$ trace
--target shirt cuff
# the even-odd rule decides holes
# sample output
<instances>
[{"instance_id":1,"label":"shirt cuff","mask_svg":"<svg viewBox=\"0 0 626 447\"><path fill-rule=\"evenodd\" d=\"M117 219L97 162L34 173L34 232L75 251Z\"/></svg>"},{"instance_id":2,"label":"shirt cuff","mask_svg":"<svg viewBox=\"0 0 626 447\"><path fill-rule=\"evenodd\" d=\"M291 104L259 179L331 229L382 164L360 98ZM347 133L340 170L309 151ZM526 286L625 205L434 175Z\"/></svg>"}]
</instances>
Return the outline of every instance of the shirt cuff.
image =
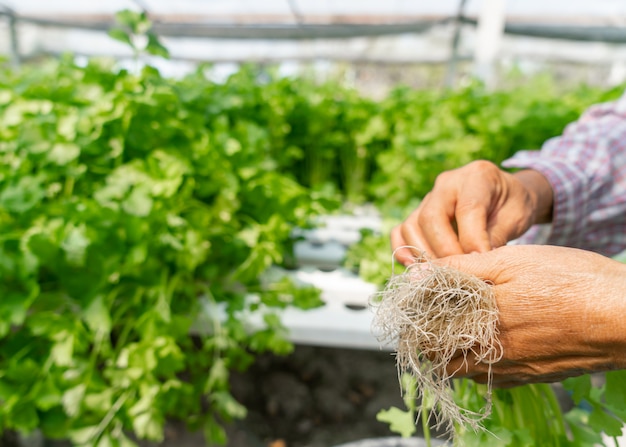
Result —
<instances>
[{"instance_id":1,"label":"shirt cuff","mask_svg":"<svg viewBox=\"0 0 626 447\"><path fill-rule=\"evenodd\" d=\"M534 169L543 175L551 185L553 192L553 205L552 222L548 231L545 227L540 232L538 228L532 228L516 242L521 243L542 243L553 245L580 247L584 242L586 222L589 189L587 184L588 180L584 172L572 161L547 157L539 151L520 151L513 157L503 162L502 166L506 168Z\"/></svg>"}]
</instances>

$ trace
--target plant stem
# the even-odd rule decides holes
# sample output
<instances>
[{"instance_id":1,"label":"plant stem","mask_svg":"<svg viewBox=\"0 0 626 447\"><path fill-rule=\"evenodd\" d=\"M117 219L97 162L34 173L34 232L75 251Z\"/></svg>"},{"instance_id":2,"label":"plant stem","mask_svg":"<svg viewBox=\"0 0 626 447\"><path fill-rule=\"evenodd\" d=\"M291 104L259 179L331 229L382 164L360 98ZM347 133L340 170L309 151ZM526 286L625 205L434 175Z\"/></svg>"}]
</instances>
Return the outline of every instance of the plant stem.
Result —
<instances>
[{"instance_id":1,"label":"plant stem","mask_svg":"<svg viewBox=\"0 0 626 447\"><path fill-rule=\"evenodd\" d=\"M72 196L75 182L75 177L71 176L67 176L65 181L64 190L64 194L67 198Z\"/></svg>"},{"instance_id":2,"label":"plant stem","mask_svg":"<svg viewBox=\"0 0 626 447\"><path fill-rule=\"evenodd\" d=\"M93 437L94 445L96 445L102 435L116 414L122 407L126 401L129 397L131 393L130 391L126 391L121 395L109 410L105 416L100 422L96 429L95 433Z\"/></svg>"},{"instance_id":3,"label":"plant stem","mask_svg":"<svg viewBox=\"0 0 626 447\"><path fill-rule=\"evenodd\" d=\"M562 435L566 434L566 430L565 421L563 417L563 413L560 405L557 399L554 391L552 387L548 384L537 384L533 386L536 387L537 392L541 393L544 397L548 404L549 408L554 416L554 419L557 425L557 433L554 434Z\"/></svg>"},{"instance_id":4,"label":"plant stem","mask_svg":"<svg viewBox=\"0 0 626 447\"><path fill-rule=\"evenodd\" d=\"M431 437L429 423L428 424L429 418L429 414L428 409L422 406L421 413L420 417L421 417L422 426L424 437L426 443L426 447L431 447Z\"/></svg>"}]
</instances>

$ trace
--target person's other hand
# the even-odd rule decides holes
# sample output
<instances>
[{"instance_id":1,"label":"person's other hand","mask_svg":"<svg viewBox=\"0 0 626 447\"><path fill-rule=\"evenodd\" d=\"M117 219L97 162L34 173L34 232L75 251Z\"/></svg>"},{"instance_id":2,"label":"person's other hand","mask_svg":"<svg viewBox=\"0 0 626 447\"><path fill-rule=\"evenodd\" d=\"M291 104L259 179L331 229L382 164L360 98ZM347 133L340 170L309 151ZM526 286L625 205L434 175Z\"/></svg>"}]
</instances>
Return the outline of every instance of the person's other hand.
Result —
<instances>
[{"instance_id":1,"label":"person's other hand","mask_svg":"<svg viewBox=\"0 0 626 447\"><path fill-rule=\"evenodd\" d=\"M397 260L407 266L415 260L414 255L424 252L432 258L464 253L483 252L504 245L509 241L522 235L533 223L550 222L552 206L552 189L547 180L539 172L527 170L512 174L503 171L489 161L475 161L461 168L444 172L437 177L433 189L424 198L419 206L404 222L392 229L391 242Z\"/></svg>"},{"instance_id":2,"label":"person's other hand","mask_svg":"<svg viewBox=\"0 0 626 447\"><path fill-rule=\"evenodd\" d=\"M571 248L533 245L504 246L489 252L454 256L435 261L449 265L493 283L499 314L499 337L503 350L503 359L491 365L494 387L508 387L534 382L552 382L589 372L597 372L626 368L626 327L623 322L626 311L626 265L595 253ZM471 352L465 362L461 353L449 364L448 373L456 372L455 377L469 377L484 384L487 380L490 365L477 362Z\"/></svg>"}]
</instances>

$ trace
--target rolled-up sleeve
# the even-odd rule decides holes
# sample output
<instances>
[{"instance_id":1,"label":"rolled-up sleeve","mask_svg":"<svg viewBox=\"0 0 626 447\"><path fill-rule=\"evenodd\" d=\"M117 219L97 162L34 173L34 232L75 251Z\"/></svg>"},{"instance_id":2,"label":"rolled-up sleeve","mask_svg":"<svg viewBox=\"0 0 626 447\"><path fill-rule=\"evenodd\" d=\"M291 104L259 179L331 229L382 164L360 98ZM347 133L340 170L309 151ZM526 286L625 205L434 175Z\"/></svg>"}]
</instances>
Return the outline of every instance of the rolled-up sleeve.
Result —
<instances>
[{"instance_id":1,"label":"rolled-up sleeve","mask_svg":"<svg viewBox=\"0 0 626 447\"><path fill-rule=\"evenodd\" d=\"M543 174L551 185L554 193L552 223L547 226L535 226L515 242L520 243L540 243L581 248L611 256L626 250L626 94L617 101L593 106L577 121L567 126L562 135L548 140L538 151L522 151L502 163L503 167L533 169Z\"/></svg>"}]
</instances>

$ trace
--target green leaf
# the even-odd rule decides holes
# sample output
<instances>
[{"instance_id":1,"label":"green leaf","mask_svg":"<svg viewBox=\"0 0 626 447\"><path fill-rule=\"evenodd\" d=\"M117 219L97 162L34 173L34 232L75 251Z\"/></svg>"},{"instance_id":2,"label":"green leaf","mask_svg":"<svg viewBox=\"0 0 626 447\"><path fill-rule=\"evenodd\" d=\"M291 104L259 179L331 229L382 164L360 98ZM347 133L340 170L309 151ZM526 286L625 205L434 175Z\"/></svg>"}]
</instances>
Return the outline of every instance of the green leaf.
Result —
<instances>
[{"instance_id":1,"label":"green leaf","mask_svg":"<svg viewBox=\"0 0 626 447\"><path fill-rule=\"evenodd\" d=\"M145 217L149 215L152 209L154 201L152 199L148 190L143 187L134 187L127 199L122 202L122 209L129 214L140 217Z\"/></svg>"},{"instance_id":2,"label":"green leaf","mask_svg":"<svg viewBox=\"0 0 626 447\"><path fill-rule=\"evenodd\" d=\"M141 438L156 441L162 441L163 437L163 422L158 418L154 412L145 412L138 415L133 418L133 428L136 434Z\"/></svg>"},{"instance_id":3,"label":"green leaf","mask_svg":"<svg viewBox=\"0 0 626 447\"><path fill-rule=\"evenodd\" d=\"M48 439L68 438L69 428L70 424L67 416L60 405L59 405L40 413L40 421L39 428L44 436Z\"/></svg>"},{"instance_id":4,"label":"green leaf","mask_svg":"<svg viewBox=\"0 0 626 447\"><path fill-rule=\"evenodd\" d=\"M104 302L104 298L103 295L97 295L83 312L84 317L87 324L92 331L99 334L100 332L108 334L111 330L112 324L110 313Z\"/></svg>"},{"instance_id":5,"label":"green leaf","mask_svg":"<svg viewBox=\"0 0 626 447\"><path fill-rule=\"evenodd\" d=\"M601 406L597 405L593 405L593 409L589 417L589 424L597 431L606 433L608 436L615 437L621 436L623 423L612 415L608 414Z\"/></svg>"},{"instance_id":6,"label":"green leaf","mask_svg":"<svg viewBox=\"0 0 626 447\"><path fill-rule=\"evenodd\" d=\"M0 195L0 206L10 212L21 213L25 212L37 205L45 196L45 191L42 186L41 177L31 176L23 176L14 184L10 184L2 188Z\"/></svg>"},{"instance_id":7,"label":"green leaf","mask_svg":"<svg viewBox=\"0 0 626 447\"><path fill-rule=\"evenodd\" d=\"M250 225L240 231L237 235L238 239L242 240L247 246L252 248L258 243L261 233L261 227L258 225Z\"/></svg>"},{"instance_id":8,"label":"green leaf","mask_svg":"<svg viewBox=\"0 0 626 447\"><path fill-rule=\"evenodd\" d=\"M35 407L33 403L25 399L16 404L12 409L11 414L11 425L21 431L26 432L30 432L39 426L39 418Z\"/></svg>"},{"instance_id":9,"label":"green leaf","mask_svg":"<svg viewBox=\"0 0 626 447\"><path fill-rule=\"evenodd\" d=\"M593 429L589 424L589 413L581 408L575 407L566 414L565 418L569 424L569 429L571 430L574 440L574 445L579 446L597 446L602 444L602 438L601 434Z\"/></svg>"},{"instance_id":10,"label":"green leaf","mask_svg":"<svg viewBox=\"0 0 626 447\"><path fill-rule=\"evenodd\" d=\"M13 97L13 95L11 91L7 89L3 88L0 88L0 105L6 105L10 103Z\"/></svg>"},{"instance_id":11,"label":"green leaf","mask_svg":"<svg viewBox=\"0 0 626 447\"><path fill-rule=\"evenodd\" d=\"M61 392L53 381L52 376L48 375L40 384L37 389L36 405L39 410L47 411L61 404L62 402L62 396Z\"/></svg>"},{"instance_id":12,"label":"green leaf","mask_svg":"<svg viewBox=\"0 0 626 447\"><path fill-rule=\"evenodd\" d=\"M211 366L209 374L204 388L204 392L208 394L217 389L223 389L228 383L229 374L224 359L218 358Z\"/></svg>"},{"instance_id":13,"label":"green leaf","mask_svg":"<svg viewBox=\"0 0 626 447\"><path fill-rule=\"evenodd\" d=\"M388 423L391 431L400 434L402 437L407 438L413 435L416 431L416 427L413 412L400 410L396 407L392 407L387 410L382 410L377 414L376 419L381 422Z\"/></svg>"},{"instance_id":14,"label":"green leaf","mask_svg":"<svg viewBox=\"0 0 626 447\"><path fill-rule=\"evenodd\" d=\"M257 278L271 266L277 257L275 246L270 241L262 241L252 248L247 258L237 269L235 273L236 278L247 282L254 278Z\"/></svg>"},{"instance_id":15,"label":"green leaf","mask_svg":"<svg viewBox=\"0 0 626 447\"><path fill-rule=\"evenodd\" d=\"M113 28L108 31L108 35L114 39L126 44L132 48L134 49L134 45L128 32L127 32L120 28Z\"/></svg>"},{"instance_id":16,"label":"green leaf","mask_svg":"<svg viewBox=\"0 0 626 447\"><path fill-rule=\"evenodd\" d=\"M55 336L56 342L51 349L50 356L54 363L59 366L69 366L72 364L74 348L74 335L66 331L63 331Z\"/></svg>"},{"instance_id":17,"label":"green leaf","mask_svg":"<svg viewBox=\"0 0 626 447\"><path fill-rule=\"evenodd\" d=\"M163 439L163 421L162 417L157 410L158 408L156 405L159 392L159 387L156 385L147 385L141 386L141 398L128 410L128 414L132 417L133 428L136 434L141 438L159 441Z\"/></svg>"},{"instance_id":18,"label":"green leaf","mask_svg":"<svg viewBox=\"0 0 626 447\"><path fill-rule=\"evenodd\" d=\"M203 429L205 441L208 445L226 445L227 439L225 429L214 420L212 419L205 419Z\"/></svg>"},{"instance_id":19,"label":"green leaf","mask_svg":"<svg viewBox=\"0 0 626 447\"><path fill-rule=\"evenodd\" d=\"M605 399L607 406L608 406L615 411L619 412L623 415L626 415L626 371L610 371L605 374Z\"/></svg>"},{"instance_id":20,"label":"green leaf","mask_svg":"<svg viewBox=\"0 0 626 447\"><path fill-rule=\"evenodd\" d=\"M591 375L583 375L576 377L567 379L563 382L563 386L568 390L572 391L572 398L575 404L580 404L582 400L588 397L592 386L591 381Z\"/></svg>"},{"instance_id":21,"label":"green leaf","mask_svg":"<svg viewBox=\"0 0 626 447\"><path fill-rule=\"evenodd\" d=\"M171 336L161 336L154 340L153 344L156 348L157 366L154 371L157 375L165 377L175 377L177 373L184 369L185 365L183 353L178 345Z\"/></svg>"},{"instance_id":22,"label":"green leaf","mask_svg":"<svg viewBox=\"0 0 626 447\"><path fill-rule=\"evenodd\" d=\"M76 144L70 143L55 143L48 154L48 159L52 162L58 165L62 166L67 164L73 161L78 158L81 152L80 148Z\"/></svg>"},{"instance_id":23,"label":"green leaf","mask_svg":"<svg viewBox=\"0 0 626 447\"><path fill-rule=\"evenodd\" d=\"M74 141L76 138L76 129L79 119L78 112L73 111L69 115L58 117L57 131L58 135L62 137L67 141Z\"/></svg>"},{"instance_id":24,"label":"green leaf","mask_svg":"<svg viewBox=\"0 0 626 447\"><path fill-rule=\"evenodd\" d=\"M11 325L18 327L23 324L28 314L29 309L39 295L39 287L35 286L29 291L25 291L17 290L4 292L4 293L0 307L0 321L6 324L9 329ZM0 334L6 334L5 330L6 328L1 325Z\"/></svg>"},{"instance_id":25,"label":"green leaf","mask_svg":"<svg viewBox=\"0 0 626 447\"><path fill-rule=\"evenodd\" d=\"M163 294L159 294L159 297L154 308L163 321L167 323L171 322L171 307L169 302Z\"/></svg>"},{"instance_id":26,"label":"green leaf","mask_svg":"<svg viewBox=\"0 0 626 447\"><path fill-rule=\"evenodd\" d=\"M210 398L216 409L220 414L223 417L229 420L233 418L239 419L243 419L247 413L246 408L234 399L228 392L222 391L215 391L211 394Z\"/></svg>"},{"instance_id":27,"label":"green leaf","mask_svg":"<svg viewBox=\"0 0 626 447\"><path fill-rule=\"evenodd\" d=\"M61 244L61 247L65 253L66 258L68 263L73 266L83 266L85 263L87 249L91 242L86 233L86 227L83 225L76 226L71 224L65 230L65 237Z\"/></svg>"},{"instance_id":28,"label":"green leaf","mask_svg":"<svg viewBox=\"0 0 626 447\"><path fill-rule=\"evenodd\" d=\"M69 389L64 393L62 397L62 401L63 407L68 416L72 417L76 417L79 413L82 402L85 394L86 388L86 384L80 384L73 388Z\"/></svg>"},{"instance_id":29,"label":"green leaf","mask_svg":"<svg viewBox=\"0 0 626 447\"><path fill-rule=\"evenodd\" d=\"M127 9L125 9L116 13L115 17L118 22L123 25L131 29L134 34L144 34L150 28L151 24L144 12L138 12Z\"/></svg>"},{"instance_id":30,"label":"green leaf","mask_svg":"<svg viewBox=\"0 0 626 447\"><path fill-rule=\"evenodd\" d=\"M95 393L93 392L87 393L84 398L83 405L89 410L98 412L99 411L110 408L113 402L113 398L114 392L113 388L108 388L100 392Z\"/></svg>"},{"instance_id":31,"label":"green leaf","mask_svg":"<svg viewBox=\"0 0 626 447\"><path fill-rule=\"evenodd\" d=\"M146 51L150 54L164 58L169 60L170 56L168 49L160 42L157 36L152 33L148 33L148 43L146 47Z\"/></svg>"}]
</instances>

